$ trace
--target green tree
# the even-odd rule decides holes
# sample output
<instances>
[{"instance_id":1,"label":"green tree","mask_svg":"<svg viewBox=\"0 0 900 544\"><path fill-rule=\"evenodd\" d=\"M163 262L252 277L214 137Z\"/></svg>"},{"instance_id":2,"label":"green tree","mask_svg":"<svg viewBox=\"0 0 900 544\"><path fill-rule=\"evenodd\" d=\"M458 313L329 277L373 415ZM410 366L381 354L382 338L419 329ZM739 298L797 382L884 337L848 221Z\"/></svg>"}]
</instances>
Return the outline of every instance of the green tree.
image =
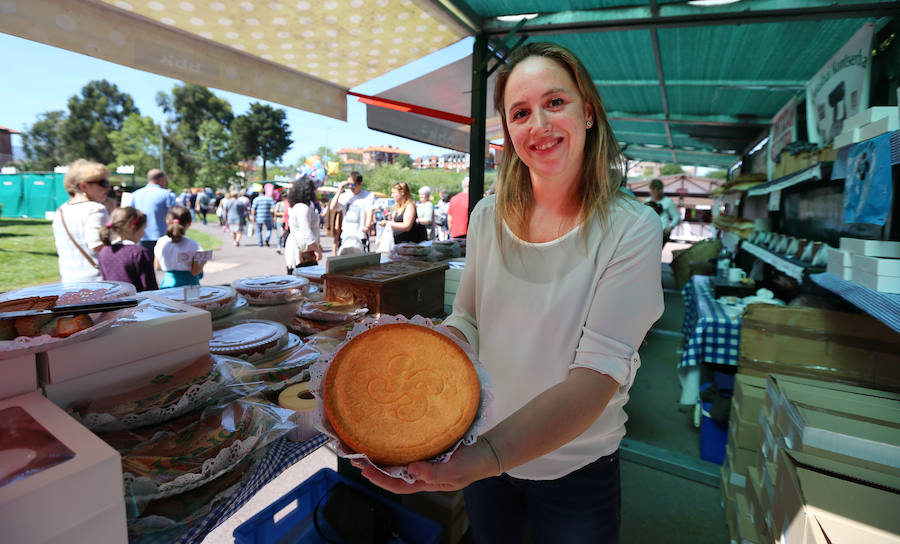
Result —
<instances>
[{"instance_id":1,"label":"green tree","mask_svg":"<svg viewBox=\"0 0 900 544\"><path fill-rule=\"evenodd\" d=\"M207 87L187 83L174 85L171 95L161 92L157 93L156 102L168 116L165 132L165 163L170 179L189 186L192 180L196 178L202 165L198 160L198 150L201 144L200 129L204 122L210 120L217 122L227 130L234 117L230 103L212 93Z\"/></svg>"},{"instance_id":2,"label":"green tree","mask_svg":"<svg viewBox=\"0 0 900 544\"><path fill-rule=\"evenodd\" d=\"M222 188L228 187L231 181L237 178L237 158L229 144L229 134L223 125L211 118L202 123L198 131L199 145L194 152L194 159L200 164L193 185L198 186Z\"/></svg>"},{"instance_id":3,"label":"green tree","mask_svg":"<svg viewBox=\"0 0 900 544\"><path fill-rule=\"evenodd\" d=\"M136 179L140 179L145 172L159 165L160 150L160 127L149 117L143 117L135 112L126 118L120 131L109 133L109 138L114 154L114 161L116 165L134 165Z\"/></svg>"},{"instance_id":4,"label":"green tree","mask_svg":"<svg viewBox=\"0 0 900 544\"><path fill-rule=\"evenodd\" d=\"M727 170L715 170L707 173L705 177L723 180L727 180L728 174Z\"/></svg>"},{"instance_id":5,"label":"green tree","mask_svg":"<svg viewBox=\"0 0 900 544\"><path fill-rule=\"evenodd\" d=\"M290 147L294 141L290 139L291 132L288 128L286 121L286 111L255 102L250 105L250 110L247 114L236 117L232 123L232 133L231 138L232 148L238 156L244 159L259 157L262 164L262 180L268 179L266 168L268 161L278 161Z\"/></svg>"},{"instance_id":6,"label":"green tree","mask_svg":"<svg viewBox=\"0 0 900 544\"><path fill-rule=\"evenodd\" d=\"M395 160L394 164L395 164L403 168L412 168L413 164L413 161L409 155L398 155Z\"/></svg>"},{"instance_id":7,"label":"green tree","mask_svg":"<svg viewBox=\"0 0 900 544\"><path fill-rule=\"evenodd\" d=\"M90 82L83 87L80 95L73 95L68 102L69 113L62 126L62 141L67 159L83 158L100 162L104 164L112 164L115 159L113 148L109 140L109 134L121 129L126 118L133 113L139 113L130 95L119 91L116 85L105 80L96 80Z\"/></svg>"},{"instance_id":8,"label":"green tree","mask_svg":"<svg viewBox=\"0 0 900 544\"><path fill-rule=\"evenodd\" d=\"M662 166L660 170L660 174L664 176L668 175L672 175L682 173L683 171L681 166L676 164L669 164L667 163Z\"/></svg>"},{"instance_id":9,"label":"green tree","mask_svg":"<svg viewBox=\"0 0 900 544\"><path fill-rule=\"evenodd\" d=\"M62 165L66 163L62 140L62 127L66 117L65 112L60 110L46 112L38 115L38 120L25 131L22 138L23 148L26 158L24 165L28 170L41 171L52 171L55 166Z\"/></svg>"}]
</instances>

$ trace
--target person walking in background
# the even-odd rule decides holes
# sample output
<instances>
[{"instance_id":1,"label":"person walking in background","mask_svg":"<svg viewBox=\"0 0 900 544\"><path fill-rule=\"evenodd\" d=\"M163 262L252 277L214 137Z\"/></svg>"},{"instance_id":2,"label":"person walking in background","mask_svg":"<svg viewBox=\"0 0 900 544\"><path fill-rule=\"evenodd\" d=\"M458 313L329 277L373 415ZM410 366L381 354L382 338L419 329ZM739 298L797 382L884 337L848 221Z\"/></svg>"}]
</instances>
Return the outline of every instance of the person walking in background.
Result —
<instances>
[{"instance_id":1,"label":"person walking in background","mask_svg":"<svg viewBox=\"0 0 900 544\"><path fill-rule=\"evenodd\" d=\"M258 246L262 247L264 242L266 247L270 247L270 239L274 228L273 219L273 209L275 202L272 197L267 194L262 194L253 199L251 210L251 218L255 221L257 230ZM262 233L264 227L266 230L266 236L264 240Z\"/></svg>"},{"instance_id":2,"label":"person walking in background","mask_svg":"<svg viewBox=\"0 0 900 544\"><path fill-rule=\"evenodd\" d=\"M416 204L416 222L425 227L427 237L428 241L434 238L434 205L431 201L432 192L429 186L423 186L418 190L419 200Z\"/></svg>"},{"instance_id":3,"label":"person walking in background","mask_svg":"<svg viewBox=\"0 0 900 544\"><path fill-rule=\"evenodd\" d=\"M294 182L290 191L290 201L292 205L288 214L288 234L285 244L285 262L288 275L297 267L315 266L323 257L323 252L320 241L320 227L319 214L315 207L316 197L316 189L315 184L309 176L304 176Z\"/></svg>"},{"instance_id":4,"label":"person walking in background","mask_svg":"<svg viewBox=\"0 0 900 544\"><path fill-rule=\"evenodd\" d=\"M340 247L336 254L346 247L352 247L361 251L363 247L363 241L367 239L369 227L371 225L374 207L374 194L362 188L363 182L363 176L358 172L354 171L349 174L347 179L339 185L338 190L329 203L329 210L341 209L342 213L340 243Z\"/></svg>"},{"instance_id":5,"label":"person walking in background","mask_svg":"<svg viewBox=\"0 0 900 544\"><path fill-rule=\"evenodd\" d=\"M213 194L211 188L207 187L198 192L196 199L196 206L197 212L201 219L203 225L207 225L207 220L206 216L209 211L212 201Z\"/></svg>"},{"instance_id":6,"label":"person walking in background","mask_svg":"<svg viewBox=\"0 0 900 544\"><path fill-rule=\"evenodd\" d=\"M451 238L465 237L468 229L469 184L469 177L465 176L461 182L462 192L455 195L450 199L447 212L449 233Z\"/></svg>"},{"instance_id":7,"label":"person walking in background","mask_svg":"<svg viewBox=\"0 0 900 544\"><path fill-rule=\"evenodd\" d=\"M147 184L133 193L131 205L147 216L147 226L143 237L140 243L152 252L157 242L166 232L166 215L169 208L175 205L175 195L167 189L168 181L166 173L159 169L150 169L147 174Z\"/></svg>"},{"instance_id":8,"label":"person walking in background","mask_svg":"<svg viewBox=\"0 0 900 544\"><path fill-rule=\"evenodd\" d=\"M216 196L214 202L214 206L216 215L218 219L220 228L223 230L227 230L226 216L224 204L226 201L226 194L220 190L216 192Z\"/></svg>"},{"instance_id":9,"label":"person walking in background","mask_svg":"<svg viewBox=\"0 0 900 544\"><path fill-rule=\"evenodd\" d=\"M450 196L447 190L442 189L440 192L440 199L435 207L434 217L435 233L435 238L442 241L449 239L448 218L448 213Z\"/></svg>"},{"instance_id":10,"label":"person walking in background","mask_svg":"<svg viewBox=\"0 0 900 544\"><path fill-rule=\"evenodd\" d=\"M225 203L225 212L228 228L232 235L233 243L237 248L240 244L240 240L242 236L246 220L247 210L242 200L238 196L237 191L232 191L229 198Z\"/></svg>"},{"instance_id":11,"label":"person walking in background","mask_svg":"<svg viewBox=\"0 0 900 544\"><path fill-rule=\"evenodd\" d=\"M150 250L139 243L146 228L147 216L135 208L130 206L116 209L111 215L107 223L99 231L100 239L104 246L99 253L98 260L103 279L107 280L127 282L133 284L138 292L158 289L154 268L154 255Z\"/></svg>"},{"instance_id":12,"label":"person walking in background","mask_svg":"<svg viewBox=\"0 0 900 544\"><path fill-rule=\"evenodd\" d=\"M548 42L529 42L513 50L497 73L494 97L504 131L504 153L498 173L497 194L481 200L472 212L467 239L467 260L450 315L442 324L472 345L492 380L493 405L475 443L458 448L446 463L414 462L405 467L415 483L388 476L367 464L362 476L395 493L462 490L475 543L525 543L527 524L532 542L611 544L619 542L620 512L619 448L627 418L624 408L641 362L637 351L649 329L662 313L659 220L649 208L618 191L618 180L609 177L609 168L622 158L593 79L570 50Z\"/></svg>"},{"instance_id":13,"label":"person walking in background","mask_svg":"<svg viewBox=\"0 0 900 544\"><path fill-rule=\"evenodd\" d=\"M285 190L280 192L281 199L277 201L273 209L273 214L278 246L276 252L281 254L289 228L288 219L290 206L289 197L289 190Z\"/></svg>"},{"instance_id":14,"label":"person walking in background","mask_svg":"<svg viewBox=\"0 0 900 544\"><path fill-rule=\"evenodd\" d=\"M154 251L155 261L159 268L165 272L160 288L166 288L193 285L199 285L199 281L202 277L202 270L205 263L198 262L196 255L201 249L197 242L185 236L192 222L190 210L182 206L172 206L166 216L167 232L158 242Z\"/></svg>"},{"instance_id":15,"label":"person walking in background","mask_svg":"<svg viewBox=\"0 0 900 544\"><path fill-rule=\"evenodd\" d=\"M647 198L645 202L653 202L658 204L662 209L662 213L659 215L663 230L663 245L669 241L673 228L680 223L681 219L680 215L674 201L670 198L664 195L664 187L663 183L660 179L656 178L650 181L649 187L651 196Z\"/></svg>"},{"instance_id":16,"label":"person walking in background","mask_svg":"<svg viewBox=\"0 0 900 544\"><path fill-rule=\"evenodd\" d=\"M103 246L99 233L108 220L109 212L104 205L109 187L109 170L103 164L79 159L70 164L63 180L65 189L71 198L56 210L52 223L52 227L58 258L59 273L63 283L93 281L103 279L97 263L98 253Z\"/></svg>"}]
</instances>

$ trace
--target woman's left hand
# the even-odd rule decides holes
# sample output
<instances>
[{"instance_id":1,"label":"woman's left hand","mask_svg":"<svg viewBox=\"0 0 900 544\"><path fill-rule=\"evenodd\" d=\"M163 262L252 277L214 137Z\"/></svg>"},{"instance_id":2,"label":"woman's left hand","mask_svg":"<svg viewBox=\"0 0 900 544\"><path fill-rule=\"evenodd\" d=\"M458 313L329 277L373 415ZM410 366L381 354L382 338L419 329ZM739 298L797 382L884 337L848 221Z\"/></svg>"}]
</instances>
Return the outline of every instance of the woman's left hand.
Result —
<instances>
[{"instance_id":1,"label":"woman's left hand","mask_svg":"<svg viewBox=\"0 0 900 544\"><path fill-rule=\"evenodd\" d=\"M352 465L362 469L362 475L376 485L394 493L405 494L427 491L450 491L462 489L472 482L495 474L496 462L491 452L480 441L471 446L460 446L447 463L432 463L428 461L415 462L408 465L407 472L417 480L410 484L401 479L388 476L370 465L365 465L357 460L351 460Z\"/></svg>"}]
</instances>

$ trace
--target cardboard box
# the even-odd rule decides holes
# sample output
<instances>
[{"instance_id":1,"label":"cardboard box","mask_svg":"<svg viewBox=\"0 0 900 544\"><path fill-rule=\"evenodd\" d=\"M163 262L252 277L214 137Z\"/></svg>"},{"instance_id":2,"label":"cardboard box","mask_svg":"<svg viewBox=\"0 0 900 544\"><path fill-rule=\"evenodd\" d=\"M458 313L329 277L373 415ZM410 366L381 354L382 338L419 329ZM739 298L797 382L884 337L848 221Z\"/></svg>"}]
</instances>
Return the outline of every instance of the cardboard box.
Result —
<instances>
[{"instance_id":1,"label":"cardboard box","mask_svg":"<svg viewBox=\"0 0 900 544\"><path fill-rule=\"evenodd\" d=\"M102 524L92 528L96 535L113 534L121 535L126 523L124 507L123 486L120 455L58 407L37 392L0 401L0 409L18 406L22 408L62 444L75 454L72 458L0 487L0 523L4 542L17 543L45 542L54 539L67 542L66 532L98 517ZM114 515L106 512L113 508L118 508ZM92 542L103 542L95 538Z\"/></svg>"},{"instance_id":2,"label":"cardboard box","mask_svg":"<svg viewBox=\"0 0 900 544\"><path fill-rule=\"evenodd\" d=\"M746 493L751 512L751 518L756 526L758 533L764 541L768 541L768 535L770 534L771 514L771 504L764 489L760 472L754 467L749 467L747 473L748 484Z\"/></svg>"},{"instance_id":3,"label":"cardboard box","mask_svg":"<svg viewBox=\"0 0 900 544\"><path fill-rule=\"evenodd\" d=\"M757 458L757 452L741 448L736 448L730 444L726 447L726 455L728 459L728 466L732 473L729 477L731 482L744 489L747 485L746 480L746 469L751 466L755 465Z\"/></svg>"},{"instance_id":4,"label":"cardboard box","mask_svg":"<svg viewBox=\"0 0 900 544\"><path fill-rule=\"evenodd\" d=\"M733 394L732 400L734 408L741 413L741 418L756 423L758 419L758 414L764 409L765 401L765 394L766 382L765 378L738 374L735 378L735 388Z\"/></svg>"},{"instance_id":5,"label":"cardboard box","mask_svg":"<svg viewBox=\"0 0 900 544\"><path fill-rule=\"evenodd\" d=\"M856 542L871 544L900 544L900 494L881 489L820 472L805 466L795 460L786 449L779 453L778 471L773 516L776 526L775 535L785 544Z\"/></svg>"},{"instance_id":6,"label":"cardboard box","mask_svg":"<svg viewBox=\"0 0 900 544\"><path fill-rule=\"evenodd\" d=\"M871 274L885 276L900 277L900 258L889 258L873 257L855 254L852 256L853 268Z\"/></svg>"},{"instance_id":7,"label":"cardboard box","mask_svg":"<svg viewBox=\"0 0 900 544\"><path fill-rule=\"evenodd\" d=\"M739 363L741 367L759 372L796 375L900 392L900 335L879 321L868 316L814 308L788 307L763 304L754 304L745 309L741 325Z\"/></svg>"},{"instance_id":8,"label":"cardboard box","mask_svg":"<svg viewBox=\"0 0 900 544\"><path fill-rule=\"evenodd\" d=\"M759 417L759 411L756 413L754 418L745 418L738 406L733 401L730 417L728 444L736 448L757 451L760 444L760 432L758 419Z\"/></svg>"},{"instance_id":9,"label":"cardboard box","mask_svg":"<svg viewBox=\"0 0 900 544\"><path fill-rule=\"evenodd\" d=\"M873 274L854 268L851 273L852 281L870 289L883 293L896 294L900 294L900 277L880 275Z\"/></svg>"},{"instance_id":10,"label":"cardboard box","mask_svg":"<svg viewBox=\"0 0 900 544\"><path fill-rule=\"evenodd\" d=\"M0 399L3 399L24 394L38 390L37 372L36 359L34 354L21 355L7 359L0 359Z\"/></svg>"},{"instance_id":11,"label":"cardboard box","mask_svg":"<svg viewBox=\"0 0 900 544\"><path fill-rule=\"evenodd\" d=\"M796 404L808 407L819 408L832 413L836 413L876 422L886 422L900 427L900 395L893 393L855 387L842 387L838 384L821 381L808 380L800 381L793 377L778 375L770 375L767 379L767 394L777 398L779 406L786 399Z\"/></svg>"},{"instance_id":12,"label":"cardboard box","mask_svg":"<svg viewBox=\"0 0 900 544\"><path fill-rule=\"evenodd\" d=\"M116 367L68 380L51 383L41 383L44 394L57 405L64 408L75 402L85 401L109 395L111 391L126 391L143 386L159 374L171 374L203 356L209 354L209 345L207 341Z\"/></svg>"},{"instance_id":13,"label":"cardboard box","mask_svg":"<svg viewBox=\"0 0 900 544\"><path fill-rule=\"evenodd\" d=\"M738 541L742 544L761 544L762 542L755 525L754 521L750 516L750 512L749 503L744 494L739 495L735 505L736 511L736 515L737 529L736 534Z\"/></svg>"},{"instance_id":14,"label":"cardboard box","mask_svg":"<svg viewBox=\"0 0 900 544\"><path fill-rule=\"evenodd\" d=\"M202 342L207 342L212 338L211 313L166 298L142 293L144 299L134 317L106 329L103 334L83 341L58 347L41 354L39 361L39 376L44 384L66 381L165 353Z\"/></svg>"},{"instance_id":15,"label":"cardboard box","mask_svg":"<svg viewBox=\"0 0 900 544\"><path fill-rule=\"evenodd\" d=\"M894 241L871 240L842 237L840 240L840 249L852 253L875 257L900 258L900 242Z\"/></svg>"}]
</instances>

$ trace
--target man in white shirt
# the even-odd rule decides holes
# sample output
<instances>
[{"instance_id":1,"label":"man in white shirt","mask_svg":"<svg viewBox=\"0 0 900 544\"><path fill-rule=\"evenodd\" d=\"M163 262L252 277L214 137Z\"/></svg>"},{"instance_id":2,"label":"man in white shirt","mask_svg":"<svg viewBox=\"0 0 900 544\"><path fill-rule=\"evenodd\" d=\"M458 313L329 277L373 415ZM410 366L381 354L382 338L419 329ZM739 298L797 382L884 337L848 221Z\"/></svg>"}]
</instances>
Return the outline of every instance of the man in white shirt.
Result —
<instances>
[{"instance_id":1,"label":"man in white shirt","mask_svg":"<svg viewBox=\"0 0 900 544\"><path fill-rule=\"evenodd\" d=\"M374 194L362 188L363 176L358 172L354 171L349 174L347 179L339 185L338 190L329 203L329 209L333 211L340 206L342 211L341 236L340 250L348 246L363 248L363 241L367 239L369 227L372 223L372 217L374 206ZM350 190L344 191L345 187Z\"/></svg>"},{"instance_id":2,"label":"man in white shirt","mask_svg":"<svg viewBox=\"0 0 900 544\"><path fill-rule=\"evenodd\" d=\"M645 202L654 202L660 205L662 211L659 216L662 224L663 232L663 244L668 242L673 228L680 223L681 219L680 214L675 204L671 198L664 196L663 187L663 182L659 179L653 179L650 183L649 187L651 195Z\"/></svg>"}]
</instances>

